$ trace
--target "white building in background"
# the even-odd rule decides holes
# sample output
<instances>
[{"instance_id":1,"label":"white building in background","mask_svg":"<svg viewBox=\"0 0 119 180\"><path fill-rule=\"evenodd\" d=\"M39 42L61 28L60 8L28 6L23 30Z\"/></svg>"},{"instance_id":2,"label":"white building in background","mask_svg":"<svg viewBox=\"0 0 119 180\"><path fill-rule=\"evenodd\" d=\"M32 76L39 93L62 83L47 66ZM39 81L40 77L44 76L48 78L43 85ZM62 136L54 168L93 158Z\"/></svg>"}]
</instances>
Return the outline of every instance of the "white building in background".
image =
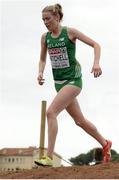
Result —
<instances>
[{"instance_id":1,"label":"white building in background","mask_svg":"<svg viewBox=\"0 0 119 180\"><path fill-rule=\"evenodd\" d=\"M28 148L4 148L0 150L0 171L15 171L21 169L30 169L38 167L34 164L34 160L38 158L39 158L39 148L34 147L30 147ZM54 153L53 157L54 163L53 167L57 167L61 166L61 163L62 157L56 153ZM44 154L46 154L47 150L48 149L44 148Z\"/></svg>"}]
</instances>

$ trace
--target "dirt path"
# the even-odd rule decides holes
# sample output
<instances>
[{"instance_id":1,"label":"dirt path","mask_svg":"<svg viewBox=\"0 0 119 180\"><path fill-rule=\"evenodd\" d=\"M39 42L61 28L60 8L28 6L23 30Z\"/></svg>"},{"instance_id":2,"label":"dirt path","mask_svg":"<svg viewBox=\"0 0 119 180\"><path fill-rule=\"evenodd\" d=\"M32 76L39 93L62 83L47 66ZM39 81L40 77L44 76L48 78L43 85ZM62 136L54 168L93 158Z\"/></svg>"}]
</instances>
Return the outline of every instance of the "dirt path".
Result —
<instances>
[{"instance_id":1,"label":"dirt path","mask_svg":"<svg viewBox=\"0 0 119 180\"><path fill-rule=\"evenodd\" d=\"M119 179L119 163L110 163L105 165L103 164L98 165L94 166L80 166L64 167L50 168L52 167L46 168L40 167L37 169L27 170L15 172L14 173L12 172L0 173L0 178L3 179L41 179Z\"/></svg>"}]
</instances>

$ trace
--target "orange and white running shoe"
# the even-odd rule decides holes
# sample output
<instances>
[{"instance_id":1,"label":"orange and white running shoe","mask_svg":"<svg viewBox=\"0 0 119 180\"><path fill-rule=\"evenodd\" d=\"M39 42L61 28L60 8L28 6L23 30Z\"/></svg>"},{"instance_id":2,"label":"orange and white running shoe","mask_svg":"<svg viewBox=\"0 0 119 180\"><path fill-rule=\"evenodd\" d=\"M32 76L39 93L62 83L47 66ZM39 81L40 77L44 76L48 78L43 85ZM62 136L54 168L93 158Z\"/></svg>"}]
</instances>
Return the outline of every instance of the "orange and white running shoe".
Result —
<instances>
[{"instance_id":1,"label":"orange and white running shoe","mask_svg":"<svg viewBox=\"0 0 119 180\"><path fill-rule=\"evenodd\" d=\"M103 153L103 163L108 163L111 159L111 150L112 142L110 140L106 140L107 144L104 146L102 151Z\"/></svg>"}]
</instances>

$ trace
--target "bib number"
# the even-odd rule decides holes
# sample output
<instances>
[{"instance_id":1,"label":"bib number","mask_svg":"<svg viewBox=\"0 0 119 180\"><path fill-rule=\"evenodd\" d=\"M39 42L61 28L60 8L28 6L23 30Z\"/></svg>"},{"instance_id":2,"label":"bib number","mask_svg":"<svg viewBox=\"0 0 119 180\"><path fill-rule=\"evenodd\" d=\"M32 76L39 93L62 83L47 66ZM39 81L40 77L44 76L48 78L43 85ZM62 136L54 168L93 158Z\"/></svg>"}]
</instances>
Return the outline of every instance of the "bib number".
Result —
<instances>
[{"instance_id":1,"label":"bib number","mask_svg":"<svg viewBox=\"0 0 119 180\"><path fill-rule=\"evenodd\" d=\"M61 69L65 68L70 67L69 60L68 56L67 49L66 47L61 47L59 48L53 48L48 50L49 52L50 57L51 61L52 68L55 69Z\"/></svg>"}]
</instances>

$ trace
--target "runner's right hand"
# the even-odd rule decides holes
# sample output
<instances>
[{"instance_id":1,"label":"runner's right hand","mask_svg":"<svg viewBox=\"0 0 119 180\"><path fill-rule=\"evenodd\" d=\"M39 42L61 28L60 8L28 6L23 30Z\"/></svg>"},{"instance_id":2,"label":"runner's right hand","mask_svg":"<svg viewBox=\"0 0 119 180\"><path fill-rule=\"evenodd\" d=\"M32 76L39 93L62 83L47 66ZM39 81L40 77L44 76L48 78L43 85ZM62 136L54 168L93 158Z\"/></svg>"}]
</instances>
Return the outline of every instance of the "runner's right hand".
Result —
<instances>
[{"instance_id":1,"label":"runner's right hand","mask_svg":"<svg viewBox=\"0 0 119 180\"><path fill-rule=\"evenodd\" d=\"M43 78L43 74L44 73L40 72L37 78L39 85L43 85L44 83L45 78L44 80Z\"/></svg>"}]
</instances>

